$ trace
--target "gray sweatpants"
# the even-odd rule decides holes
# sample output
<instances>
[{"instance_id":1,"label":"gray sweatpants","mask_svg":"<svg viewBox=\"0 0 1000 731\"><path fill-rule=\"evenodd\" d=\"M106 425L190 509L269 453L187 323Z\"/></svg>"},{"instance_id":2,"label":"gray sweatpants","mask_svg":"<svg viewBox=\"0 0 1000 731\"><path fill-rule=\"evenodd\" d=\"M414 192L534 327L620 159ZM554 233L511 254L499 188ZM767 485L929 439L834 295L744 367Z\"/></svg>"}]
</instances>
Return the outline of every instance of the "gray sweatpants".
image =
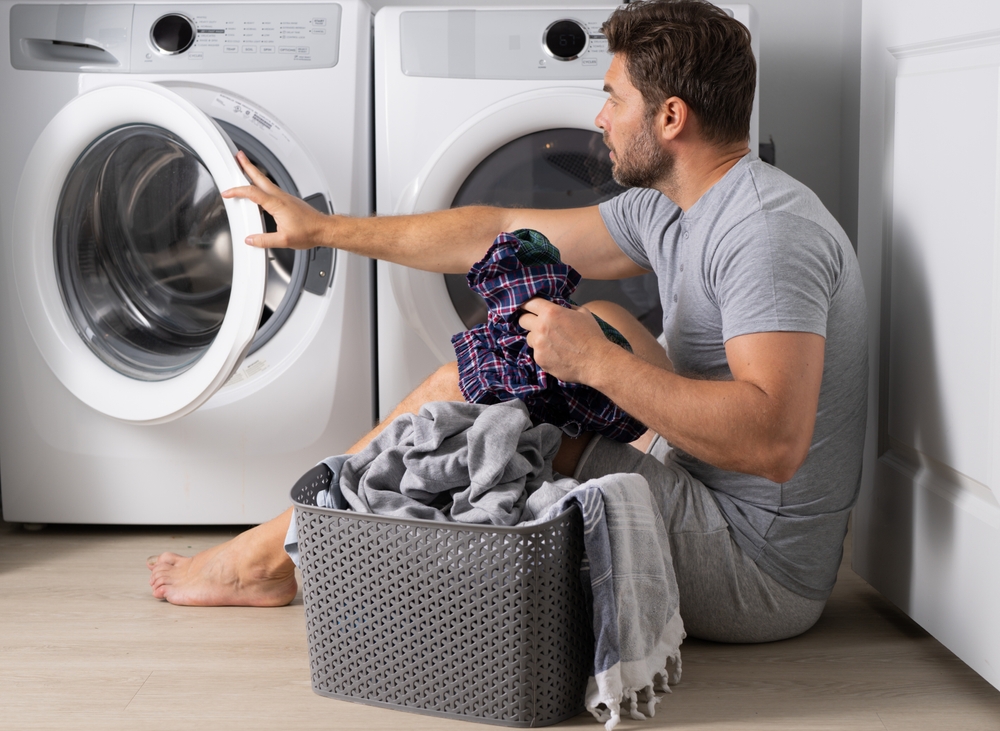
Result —
<instances>
[{"instance_id":1,"label":"gray sweatpants","mask_svg":"<svg viewBox=\"0 0 1000 731\"><path fill-rule=\"evenodd\" d=\"M758 567L733 540L727 522L708 488L667 457L669 446L657 436L646 455L632 447L594 435L582 456L574 476L580 482L618 472L634 472L645 476L666 523L679 591L681 617L689 636L720 642L753 643L786 639L803 633L817 621L826 601L806 598L781 585Z\"/></svg>"}]
</instances>

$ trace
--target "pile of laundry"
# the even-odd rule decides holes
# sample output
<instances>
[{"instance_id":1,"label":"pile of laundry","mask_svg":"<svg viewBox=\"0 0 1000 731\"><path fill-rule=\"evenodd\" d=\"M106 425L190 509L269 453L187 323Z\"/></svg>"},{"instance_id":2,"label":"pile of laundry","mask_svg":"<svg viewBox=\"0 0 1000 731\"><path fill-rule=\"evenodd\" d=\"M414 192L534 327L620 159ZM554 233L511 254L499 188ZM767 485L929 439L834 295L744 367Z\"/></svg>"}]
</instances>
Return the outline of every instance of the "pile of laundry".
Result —
<instances>
[{"instance_id":1,"label":"pile of laundry","mask_svg":"<svg viewBox=\"0 0 1000 731\"><path fill-rule=\"evenodd\" d=\"M552 461L562 441L561 429L551 424L534 424L525 405L519 399L490 405L452 402L430 402L416 414L404 414L385 427L360 454L331 457L323 462L333 473L329 488L317 494L317 506L412 519L509 526L552 520L575 503L583 515L585 558L581 571L582 585L593 603L594 664L585 699L587 709L611 731L620 721L623 703L635 720L653 714L661 692L681 678L680 645L685 635L678 609L678 594L665 527L645 479L637 474L614 474L581 483L553 472ZM293 519L286 548L295 559L298 550Z\"/></svg>"}]
</instances>

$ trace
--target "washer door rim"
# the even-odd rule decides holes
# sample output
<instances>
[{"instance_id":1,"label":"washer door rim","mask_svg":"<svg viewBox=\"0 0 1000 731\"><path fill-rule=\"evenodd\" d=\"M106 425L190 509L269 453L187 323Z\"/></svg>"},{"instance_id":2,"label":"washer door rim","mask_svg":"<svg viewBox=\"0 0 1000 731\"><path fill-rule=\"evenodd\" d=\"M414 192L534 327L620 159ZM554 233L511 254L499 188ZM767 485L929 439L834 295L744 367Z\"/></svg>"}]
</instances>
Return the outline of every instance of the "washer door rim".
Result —
<instances>
[{"instance_id":1,"label":"washer door rim","mask_svg":"<svg viewBox=\"0 0 1000 731\"><path fill-rule=\"evenodd\" d=\"M36 347L52 371L69 391L93 409L126 422L151 424L169 422L196 409L227 381L242 359L255 334L263 304L266 270L265 252L241 244L248 234L263 232L258 206L244 199L223 199L233 239L233 283L226 315L214 341L192 367L172 379L146 382L122 375L102 362L79 336L63 304L56 275L53 240L56 211L63 184L80 154L98 137L112 129L130 124L148 124L166 129L184 140L205 164L220 191L248 183L234 158L235 150L216 123L180 96L162 87L146 82L125 82L92 90L74 98L51 119L36 141L22 172L13 219L15 280L21 309Z\"/></svg>"}]
</instances>

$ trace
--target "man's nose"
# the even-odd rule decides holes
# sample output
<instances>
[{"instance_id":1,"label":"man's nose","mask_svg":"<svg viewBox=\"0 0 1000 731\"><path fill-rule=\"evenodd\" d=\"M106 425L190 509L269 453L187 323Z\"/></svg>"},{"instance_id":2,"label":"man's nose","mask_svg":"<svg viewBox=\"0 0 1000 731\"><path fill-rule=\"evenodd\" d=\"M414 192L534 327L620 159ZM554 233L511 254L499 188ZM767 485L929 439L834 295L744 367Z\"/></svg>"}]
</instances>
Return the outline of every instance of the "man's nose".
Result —
<instances>
[{"instance_id":1,"label":"man's nose","mask_svg":"<svg viewBox=\"0 0 1000 731\"><path fill-rule=\"evenodd\" d=\"M606 124L604 119L606 106L605 104L595 118L594 123L596 127L602 130L606 131Z\"/></svg>"}]
</instances>

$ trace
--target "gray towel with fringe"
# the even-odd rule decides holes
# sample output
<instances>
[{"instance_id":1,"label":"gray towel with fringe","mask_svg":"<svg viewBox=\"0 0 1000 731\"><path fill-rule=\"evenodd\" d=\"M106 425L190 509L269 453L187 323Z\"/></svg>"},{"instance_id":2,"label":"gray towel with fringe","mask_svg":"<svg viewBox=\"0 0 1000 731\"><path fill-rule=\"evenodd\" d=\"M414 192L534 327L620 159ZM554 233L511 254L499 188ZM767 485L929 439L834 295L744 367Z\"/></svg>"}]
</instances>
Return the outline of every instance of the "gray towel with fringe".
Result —
<instances>
[{"instance_id":1,"label":"gray towel with fringe","mask_svg":"<svg viewBox=\"0 0 1000 731\"><path fill-rule=\"evenodd\" d=\"M595 652L593 673L588 683L585 702L588 710L611 731L620 721L622 703L626 702L630 716L638 721L655 714L655 705L661 700L656 691L670 692L668 685L679 681L681 674L680 646L685 634L679 611L679 598L665 525L643 475L618 473L580 483L566 478L555 485L546 485L528 500L533 509L544 492L570 488L568 492L539 516L538 523L552 519L575 503L583 514L585 554L580 577L592 603Z\"/></svg>"}]
</instances>

